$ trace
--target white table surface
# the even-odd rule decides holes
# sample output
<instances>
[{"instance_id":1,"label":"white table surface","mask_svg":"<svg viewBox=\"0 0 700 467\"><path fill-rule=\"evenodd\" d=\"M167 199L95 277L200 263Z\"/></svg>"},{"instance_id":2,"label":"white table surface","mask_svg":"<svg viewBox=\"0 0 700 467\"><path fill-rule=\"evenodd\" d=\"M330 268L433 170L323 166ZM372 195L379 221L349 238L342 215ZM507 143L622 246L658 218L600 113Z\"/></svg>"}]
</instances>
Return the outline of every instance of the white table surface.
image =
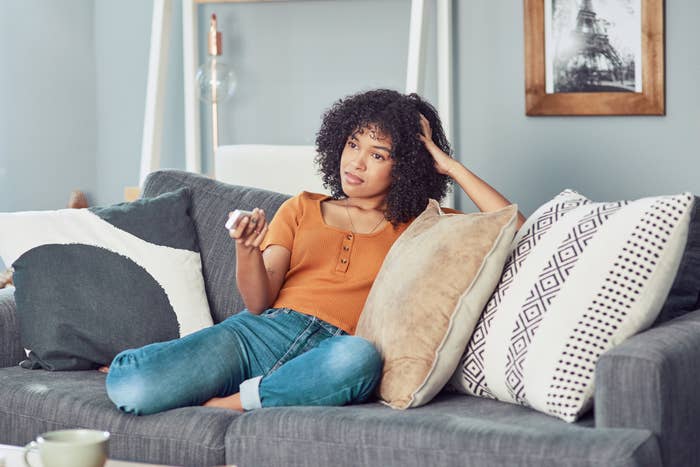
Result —
<instances>
[{"instance_id":1,"label":"white table surface","mask_svg":"<svg viewBox=\"0 0 700 467\"><path fill-rule=\"evenodd\" d=\"M0 444L0 460L4 456L5 464L3 467L26 467L23 460L23 447L4 445ZM150 464L131 462L112 460L108 460L104 467L168 467L162 465ZM35 454L30 455L30 460L35 467L39 467L41 465L37 455ZM0 466L2 466L2 462L0 461Z\"/></svg>"}]
</instances>

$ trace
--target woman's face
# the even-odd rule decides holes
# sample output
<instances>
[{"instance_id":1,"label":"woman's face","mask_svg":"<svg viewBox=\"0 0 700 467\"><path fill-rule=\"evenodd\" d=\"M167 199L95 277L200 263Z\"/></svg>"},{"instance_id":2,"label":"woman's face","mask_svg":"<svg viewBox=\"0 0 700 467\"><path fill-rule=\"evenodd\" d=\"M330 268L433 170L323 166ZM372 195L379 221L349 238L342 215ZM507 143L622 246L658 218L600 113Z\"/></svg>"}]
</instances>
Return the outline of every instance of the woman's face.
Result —
<instances>
[{"instance_id":1,"label":"woman's face","mask_svg":"<svg viewBox=\"0 0 700 467\"><path fill-rule=\"evenodd\" d=\"M392 141L390 136L379 133L374 125L358 130L348 137L341 155L340 171L341 181L343 190L348 197L385 197L392 182L391 173L394 161L391 156L392 146Z\"/></svg>"}]
</instances>

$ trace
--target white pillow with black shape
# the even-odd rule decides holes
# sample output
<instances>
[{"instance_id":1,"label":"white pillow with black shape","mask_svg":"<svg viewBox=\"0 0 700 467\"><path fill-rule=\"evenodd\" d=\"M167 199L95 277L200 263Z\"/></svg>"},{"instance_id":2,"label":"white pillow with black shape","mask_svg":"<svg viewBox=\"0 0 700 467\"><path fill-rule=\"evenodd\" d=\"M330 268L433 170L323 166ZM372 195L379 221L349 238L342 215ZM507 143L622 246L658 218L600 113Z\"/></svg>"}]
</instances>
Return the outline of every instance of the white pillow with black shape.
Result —
<instances>
[{"instance_id":1,"label":"white pillow with black shape","mask_svg":"<svg viewBox=\"0 0 700 467\"><path fill-rule=\"evenodd\" d=\"M690 193L645 198L634 201L594 202L571 190L566 190L538 209L522 226L515 238L500 281L484 310L458 367L450 381L451 388L469 394L524 405L572 422L591 407L594 390L594 370L601 354L652 324L663 306L679 266L686 242L694 198Z\"/></svg>"},{"instance_id":2,"label":"white pillow with black shape","mask_svg":"<svg viewBox=\"0 0 700 467\"><path fill-rule=\"evenodd\" d=\"M28 359L21 363L22 367L55 370L91 369L108 364L122 350L181 337L213 324L206 295L196 231L190 215L191 195L188 187L156 197L107 207L7 213L0 213L0 255L5 263L14 267L15 297L22 345L28 350Z\"/></svg>"}]
</instances>

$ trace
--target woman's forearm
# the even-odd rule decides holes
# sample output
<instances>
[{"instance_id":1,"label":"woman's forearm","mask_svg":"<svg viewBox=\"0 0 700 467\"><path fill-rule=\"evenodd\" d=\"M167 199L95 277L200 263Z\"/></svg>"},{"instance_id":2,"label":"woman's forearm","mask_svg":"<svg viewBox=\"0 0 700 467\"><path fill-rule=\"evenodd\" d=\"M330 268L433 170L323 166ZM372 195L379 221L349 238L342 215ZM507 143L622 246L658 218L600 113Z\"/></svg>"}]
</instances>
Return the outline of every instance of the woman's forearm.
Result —
<instances>
[{"instance_id":1,"label":"woman's forearm","mask_svg":"<svg viewBox=\"0 0 700 467\"><path fill-rule=\"evenodd\" d=\"M498 210L512 203L503 196L496 190L469 170L457 160L450 157L432 140L432 131L429 123L425 116L420 115L422 132L419 137L432 157L434 162L436 171L441 174L450 176L462 189L482 212L489 212ZM526 221L522 213L518 212L517 230Z\"/></svg>"},{"instance_id":2,"label":"woman's forearm","mask_svg":"<svg viewBox=\"0 0 700 467\"><path fill-rule=\"evenodd\" d=\"M464 166L458 160L453 160L449 167L447 174L458 184L467 195L482 212L488 212L500 209L512 203L486 182L480 178ZM525 221L525 218L521 212L518 212L518 216L517 229L519 229Z\"/></svg>"},{"instance_id":3,"label":"woman's forearm","mask_svg":"<svg viewBox=\"0 0 700 467\"><path fill-rule=\"evenodd\" d=\"M271 306L270 297L270 286L264 262L260 251L257 247L253 248L243 246L237 244L236 277L238 288L247 309L254 314L259 314Z\"/></svg>"}]
</instances>

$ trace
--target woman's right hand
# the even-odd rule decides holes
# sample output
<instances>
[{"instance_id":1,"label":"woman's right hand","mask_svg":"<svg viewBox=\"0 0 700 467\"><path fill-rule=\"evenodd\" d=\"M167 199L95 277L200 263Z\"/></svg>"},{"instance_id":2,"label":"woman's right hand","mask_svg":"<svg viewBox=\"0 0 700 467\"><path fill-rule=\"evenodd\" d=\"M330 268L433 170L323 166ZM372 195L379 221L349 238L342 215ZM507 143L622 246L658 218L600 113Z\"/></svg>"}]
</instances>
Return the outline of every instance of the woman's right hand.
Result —
<instances>
[{"instance_id":1,"label":"woman's right hand","mask_svg":"<svg viewBox=\"0 0 700 467\"><path fill-rule=\"evenodd\" d=\"M259 247L268 230L268 225L266 221L265 214L262 209L254 208L252 216L243 218L234 228L229 230L230 237L237 241L237 247L242 247L253 250ZM229 217L234 213L230 212Z\"/></svg>"}]
</instances>

